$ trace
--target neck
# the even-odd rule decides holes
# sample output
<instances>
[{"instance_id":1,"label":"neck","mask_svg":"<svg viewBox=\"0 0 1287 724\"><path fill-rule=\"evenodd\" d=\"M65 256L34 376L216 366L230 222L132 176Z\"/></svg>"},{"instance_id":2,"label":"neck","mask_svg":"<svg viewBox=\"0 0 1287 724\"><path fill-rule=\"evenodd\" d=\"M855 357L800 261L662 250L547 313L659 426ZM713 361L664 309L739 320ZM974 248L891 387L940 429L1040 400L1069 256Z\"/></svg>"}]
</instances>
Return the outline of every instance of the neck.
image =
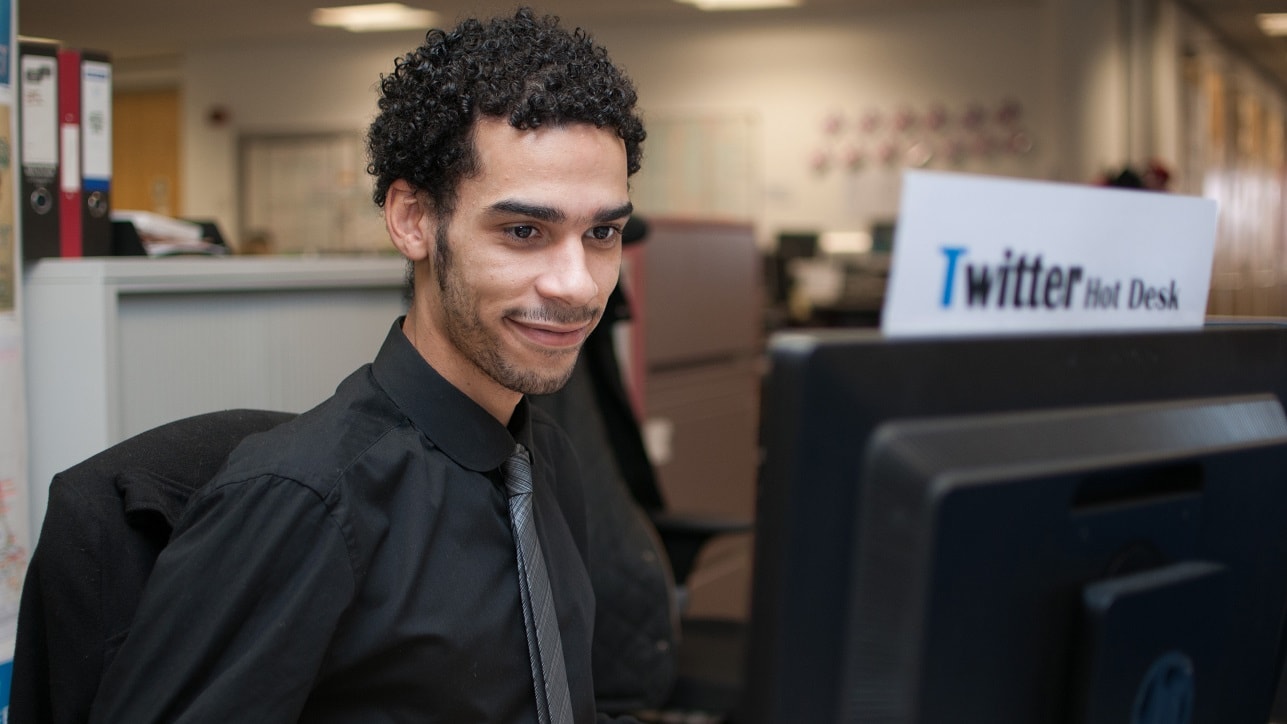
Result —
<instances>
[{"instance_id":1,"label":"neck","mask_svg":"<svg viewBox=\"0 0 1287 724\"><path fill-rule=\"evenodd\" d=\"M503 387L466 358L447 340L435 333L434 328L425 322L428 313L418 309L414 303L407 314L402 326L403 333L426 362L445 379L504 425L508 425L519 402L523 394Z\"/></svg>"}]
</instances>

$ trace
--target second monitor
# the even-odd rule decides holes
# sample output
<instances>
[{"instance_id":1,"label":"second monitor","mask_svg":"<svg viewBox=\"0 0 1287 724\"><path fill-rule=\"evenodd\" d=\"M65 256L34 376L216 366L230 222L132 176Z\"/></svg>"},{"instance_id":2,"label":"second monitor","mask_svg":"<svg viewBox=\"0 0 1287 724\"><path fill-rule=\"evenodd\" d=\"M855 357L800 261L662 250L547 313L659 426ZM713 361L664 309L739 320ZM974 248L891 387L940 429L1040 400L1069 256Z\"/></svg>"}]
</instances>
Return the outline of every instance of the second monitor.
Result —
<instances>
[{"instance_id":1,"label":"second monitor","mask_svg":"<svg viewBox=\"0 0 1287 724\"><path fill-rule=\"evenodd\" d=\"M745 720L752 722L885 723L1162 721L1260 724L1267 720L1279 673L1287 579L1287 539L1278 532L1287 515L1287 328L1229 328L1198 332L891 342L871 333L794 333L775 339L766 402Z\"/></svg>"}]
</instances>

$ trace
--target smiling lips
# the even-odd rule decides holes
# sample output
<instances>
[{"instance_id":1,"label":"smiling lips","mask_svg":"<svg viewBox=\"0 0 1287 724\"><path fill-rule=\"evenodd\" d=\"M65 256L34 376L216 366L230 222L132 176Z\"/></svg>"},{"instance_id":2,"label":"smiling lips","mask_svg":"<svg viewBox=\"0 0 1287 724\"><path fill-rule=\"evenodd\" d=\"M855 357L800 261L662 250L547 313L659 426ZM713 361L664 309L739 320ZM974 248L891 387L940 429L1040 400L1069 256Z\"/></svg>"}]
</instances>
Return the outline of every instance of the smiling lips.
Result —
<instances>
[{"instance_id":1,"label":"smiling lips","mask_svg":"<svg viewBox=\"0 0 1287 724\"><path fill-rule=\"evenodd\" d=\"M574 348L581 345L592 328L592 322L588 320L571 325L522 319L511 317L506 320L524 337L540 346L550 348Z\"/></svg>"}]
</instances>

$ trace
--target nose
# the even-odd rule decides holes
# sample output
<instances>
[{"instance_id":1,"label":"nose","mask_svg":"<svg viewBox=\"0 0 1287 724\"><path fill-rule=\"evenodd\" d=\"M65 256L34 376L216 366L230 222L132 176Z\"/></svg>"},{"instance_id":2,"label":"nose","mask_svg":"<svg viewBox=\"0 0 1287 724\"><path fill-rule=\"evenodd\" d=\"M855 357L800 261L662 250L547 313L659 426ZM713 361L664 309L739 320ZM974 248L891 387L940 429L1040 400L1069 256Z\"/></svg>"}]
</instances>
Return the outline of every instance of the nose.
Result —
<instances>
[{"instance_id":1,"label":"nose","mask_svg":"<svg viewBox=\"0 0 1287 724\"><path fill-rule=\"evenodd\" d=\"M544 268L537 280L537 292L544 298L557 300L571 306L584 306L594 301L599 292L598 284L591 268L592 260L579 237L574 236L547 247L549 253L544 262Z\"/></svg>"}]
</instances>

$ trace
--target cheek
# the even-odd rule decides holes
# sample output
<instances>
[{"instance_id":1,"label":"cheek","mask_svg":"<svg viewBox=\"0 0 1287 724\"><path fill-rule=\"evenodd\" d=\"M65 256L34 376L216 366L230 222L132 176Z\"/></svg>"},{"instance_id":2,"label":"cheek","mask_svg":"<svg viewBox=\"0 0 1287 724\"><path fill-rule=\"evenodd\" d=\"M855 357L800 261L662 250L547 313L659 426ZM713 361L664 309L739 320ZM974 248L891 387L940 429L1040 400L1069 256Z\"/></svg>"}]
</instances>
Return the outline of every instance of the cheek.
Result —
<instances>
[{"instance_id":1,"label":"cheek","mask_svg":"<svg viewBox=\"0 0 1287 724\"><path fill-rule=\"evenodd\" d=\"M512 259L496 258L479 261L473 281L474 292L483 304L491 303L503 306L511 304L518 298L523 296L525 290L534 287L534 265L518 263Z\"/></svg>"},{"instance_id":2,"label":"cheek","mask_svg":"<svg viewBox=\"0 0 1287 724\"><path fill-rule=\"evenodd\" d=\"M604 255L591 261L591 273L599 289L601 299L605 300L617 283L619 277L621 265L621 255L619 250Z\"/></svg>"}]
</instances>

